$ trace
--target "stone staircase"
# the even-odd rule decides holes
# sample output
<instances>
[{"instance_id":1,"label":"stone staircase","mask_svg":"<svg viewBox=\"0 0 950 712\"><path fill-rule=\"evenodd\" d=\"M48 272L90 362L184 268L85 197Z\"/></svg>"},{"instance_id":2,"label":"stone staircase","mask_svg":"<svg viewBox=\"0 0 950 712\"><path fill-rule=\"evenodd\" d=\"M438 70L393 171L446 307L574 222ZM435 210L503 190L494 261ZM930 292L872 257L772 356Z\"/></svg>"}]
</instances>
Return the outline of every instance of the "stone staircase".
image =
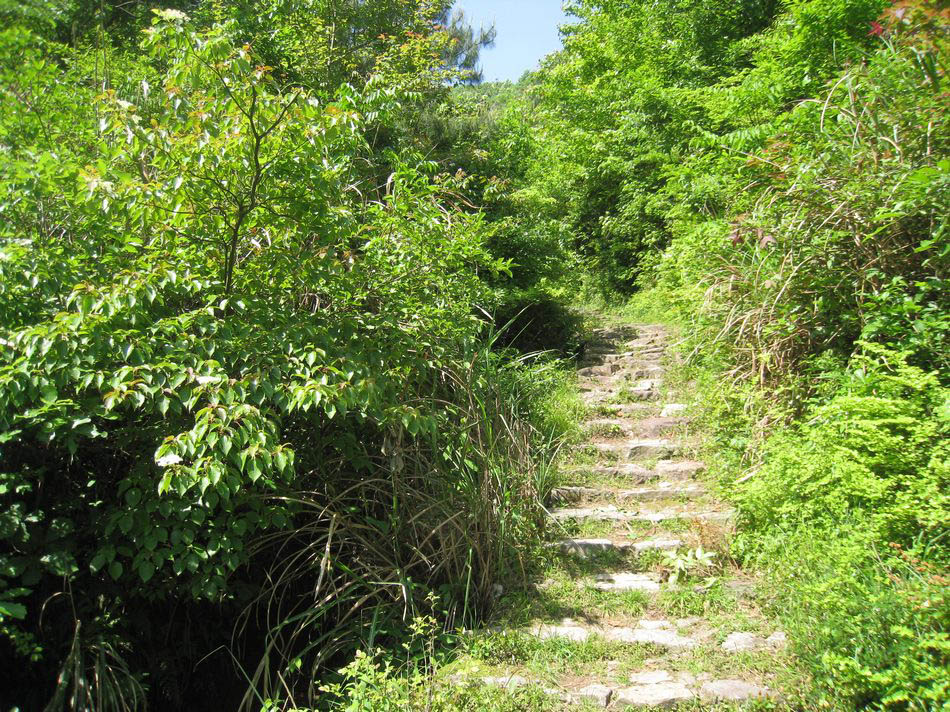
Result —
<instances>
[{"instance_id":1,"label":"stone staircase","mask_svg":"<svg viewBox=\"0 0 950 712\"><path fill-rule=\"evenodd\" d=\"M786 667L785 635L770 625L751 594L756 586L730 564L728 549L733 512L712 496L702 480L704 465L690 456L698 448L686 405L664 401L663 375L670 362L668 331L662 326L628 326L598 330L578 372L578 385L591 414L585 424L587 439L568 456L566 483L552 491L549 510L553 535L550 580L536 582L512 602L488 636L521 641L516 648L534 650L522 660L472 660L459 666L454 680L512 690L539 686L551 696L552 709L617 709L642 708L737 709L749 704L761 709L783 705L781 670ZM568 660L589 657L592 644L602 657L577 667ZM685 576L671 577L677 561L685 562ZM568 611L572 615L551 620L550 613ZM716 552L710 566L705 551ZM595 601L590 609L578 602Z\"/></svg>"}]
</instances>

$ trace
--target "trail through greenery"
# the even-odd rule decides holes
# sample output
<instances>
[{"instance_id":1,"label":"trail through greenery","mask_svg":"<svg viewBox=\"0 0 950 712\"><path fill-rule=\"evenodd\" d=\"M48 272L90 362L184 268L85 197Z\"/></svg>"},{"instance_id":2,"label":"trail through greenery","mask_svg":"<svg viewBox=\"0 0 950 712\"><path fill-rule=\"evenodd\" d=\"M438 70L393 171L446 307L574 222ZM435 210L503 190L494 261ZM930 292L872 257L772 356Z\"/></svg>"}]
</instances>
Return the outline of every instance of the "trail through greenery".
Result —
<instances>
[{"instance_id":1,"label":"trail through greenery","mask_svg":"<svg viewBox=\"0 0 950 712\"><path fill-rule=\"evenodd\" d=\"M620 705L628 686L679 685L679 698L639 706L929 711L950 706L950 397L948 393L950 157L947 116L950 10L944 0L571 0L561 49L516 83L479 84L478 52L497 40L493 28L474 28L449 0L309 0L138 2L0 0L0 646L2 710L511 710ZM706 473L669 502L729 514L720 535L695 523L653 532L670 545L592 564L563 538L637 542L640 478L664 460L704 462ZM619 453L617 442L665 440L656 420L683 418L685 452ZM778 631L785 643L729 657L721 647L733 632L765 638ZM701 690L732 675L764 693L733 700ZM523 634L588 615L572 643ZM650 591L603 592L596 574L624 574ZM608 508L576 517L551 510L565 496ZM696 643L680 657L645 639L670 634ZM596 683L612 689L606 700L577 692ZM644 398L659 412L635 412Z\"/></svg>"}]
</instances>

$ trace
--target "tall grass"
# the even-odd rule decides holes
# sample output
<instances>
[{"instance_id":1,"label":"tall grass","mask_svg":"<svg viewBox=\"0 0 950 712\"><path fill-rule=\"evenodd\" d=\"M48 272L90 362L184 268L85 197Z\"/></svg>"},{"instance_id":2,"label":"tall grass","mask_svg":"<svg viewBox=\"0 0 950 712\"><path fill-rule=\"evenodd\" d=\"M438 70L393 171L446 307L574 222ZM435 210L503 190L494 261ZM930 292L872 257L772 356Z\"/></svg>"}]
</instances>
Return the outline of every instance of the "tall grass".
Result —
<instances>
[{"instance_id":1,"label":"tall grass","mask_svg":"<svg viewBox=\"0 0 950 712\"><path fill-rule=\"evenodd\" d=\"M434 394L419 394L415 407L439 407L447 413L439 439L398 432L361 432L379 454L361 470L345 459L327 463L319 478L323 487L299 492L284 502L297 512L295 528L259 540L254 556L268 582L258 599L246 609L234 639L239 640L250 626L267 630L263 647L242 708L252 710L263 699L280 699L287 709L313 703L329 669L360 649L398 649L410 621L429 614L425 598L434 591L439 596L438 623L446 633L476 626L491 606L494 585L522 576L526 558L539 543L543 525L541 501L551 485L551 461L569 426L562 403L546 399L549 391L564 399L563 376L557 366L539 359L502 357L487 345L475 350L468 361L440 369Z\"/></svg>"}]
</instances>

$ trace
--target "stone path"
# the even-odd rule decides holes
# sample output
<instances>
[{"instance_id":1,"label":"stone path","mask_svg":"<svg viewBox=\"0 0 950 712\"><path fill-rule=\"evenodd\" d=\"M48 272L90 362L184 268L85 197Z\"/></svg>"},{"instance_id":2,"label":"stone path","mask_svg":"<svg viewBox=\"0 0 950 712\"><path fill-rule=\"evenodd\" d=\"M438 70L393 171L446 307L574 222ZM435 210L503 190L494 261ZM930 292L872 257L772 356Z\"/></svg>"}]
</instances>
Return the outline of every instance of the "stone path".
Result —
<instances>
[{"instance_id":1,"label":"stone path","mask_svg":"<svg viewBox=\"0 0 950 712\"><path fill-rule=\"evenodd\" d=\"M664 400L664 375L670 364L668 331L662 326L629 326L597 330L578 372L578 384L589 410L586 443L576 446L563 465L567 480L550 494L551 565L522 591L506 592L501 599L499 619L488 633L477 634L471 654L453 666L453 680L514 690L535 685L550 694L553 709L617 709L640 708L738 709L751 704L757 709L782 706L782 671L788 669L785 636L760 612L753 583L733 567L728 556L732 511L710 495L702 476L705 466L694 458L698 444L687 405Z\"/></svg>"}]
</instances>

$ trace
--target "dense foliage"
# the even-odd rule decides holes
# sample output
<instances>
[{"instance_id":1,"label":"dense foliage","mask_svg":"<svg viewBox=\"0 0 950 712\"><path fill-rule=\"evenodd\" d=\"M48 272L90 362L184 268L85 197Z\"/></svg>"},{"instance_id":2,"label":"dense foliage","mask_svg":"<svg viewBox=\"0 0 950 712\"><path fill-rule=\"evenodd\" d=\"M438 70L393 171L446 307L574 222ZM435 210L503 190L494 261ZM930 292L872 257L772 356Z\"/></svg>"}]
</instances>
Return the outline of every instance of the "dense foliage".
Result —
<instances>
[{"instance_id":1,"label":"dense foliage","mask_svg":"<svg viewBox=\"0 0 950 712\"><path fill-rule=\"evenodd\" d=\"M453 209L463 185L401 140L399 122L445 92L446 78L466 79L453 66L451 35L438 29L447 7L396 1L387 15L378 4L275 5L274 13L335 8L307 20L358 30L347 39L388 29L379 47L299 47L291 44L305 36L290 20L257 15L284 30L261 48L254 39L260 28L239 15L221 19L218 5L198 8L195 21L176 8L158 12L137 49L121 28L100 21L92 49L57 42L70 15L43 17L41 11L0 32L0 325L0 653L6 670L0 704L28 709L120 709L260 706L260 696L276 693L303 701L315 695L322 665L361 646L400 638L403 623L430 590L439 591L447 625L471 625L535 538L546 445L560 432L542 404L561 380L557 370L494 350L484 315L492 300L489 282L508 272L507 261L491 254L483 217Z\"/></svg>"},{"instance_id":2,"label":"dense foliage","mask_svg":"<svg viewBox=\"0 0 950 712\"><path fill-rule=\"evenodd\" d=\"M782 591L779 600L802 660L813 668L820 704L849 708L943 709L950 699L946 589L950 528L948 461L948 216L950 212L950 142L947 126L948 10L944 3L923 0L887 5L879 0L797 0L793 2L623 2L579 0L570 6L576 21L563 29L565 44L522 89L536 107L519 176L589 265L589 286L609 300L636 292L635 307L680 320L711 410L720 473L742 516L741 555L773 568Z\"/></svg>"},{"instance_id":3,"label":"dense foliage","mask_svg":"<svg viewBox=\"0 0 950 712\"><path fill-rule=\"evenodd\" d=\"M718 473L741 514L737 556L770 569L798 657L812 669L816 706L846 709L943 710L950 699L948 390L950 154L947 114L950 12L943 0L744 0L737 2L574 0L561 51L516 83L477 86L477 55L495 33L472 28L448 3L419 0L288 0L170 3L0 0L0 658L6 672L0 704L28 709L279 708L336 700L347 709L399 708L426 700L433 643L477 622L490 605L493 585L517 573L540 533L549 459L572 422L563 374L535 350L579 351L578 298L632 303L683 323L691 366L709 402ZM538 700L478 699L457 689L425 702L448 709L533 707ZM405 680L389 659L360 651L403 650L413 662Z\"/></svg>"}]
</instances>

